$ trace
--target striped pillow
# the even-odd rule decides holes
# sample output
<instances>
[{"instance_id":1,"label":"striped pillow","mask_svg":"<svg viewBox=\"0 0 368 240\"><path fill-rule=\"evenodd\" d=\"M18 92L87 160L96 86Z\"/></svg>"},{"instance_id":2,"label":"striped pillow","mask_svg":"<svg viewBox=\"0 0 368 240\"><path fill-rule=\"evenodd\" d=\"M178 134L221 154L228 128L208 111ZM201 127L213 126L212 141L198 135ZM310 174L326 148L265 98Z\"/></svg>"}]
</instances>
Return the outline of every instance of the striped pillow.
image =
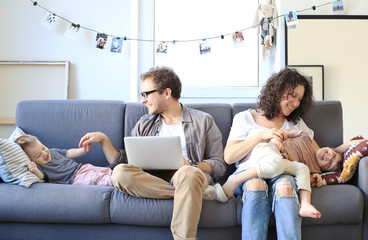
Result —
<instances>
[{"instance_id":1,"label":"striped pillow","mask_svg":"<svg viewBox=\"0 0 368 240\"><path fill-rule=\"evenodd\" d=\"M20 127L16 127L15 129L9 138L10 141L15 142L16 139L21 136L25 134L25 133Z\"/></svg>"},{"instance_id":2,"label":"striped pillow","mask_svg":"<svg viewBox=\"0 0 368 240\"><path fill-rule=\"evenodd\" d=\"M24 152L19 145L13 142L6 139L0 139L0 176L4 182L21 185L26 187L30 187L34 183L41 181L36 175L29 171L27 164L31 161L28 157Z\"/></svg>"}]
</instances>

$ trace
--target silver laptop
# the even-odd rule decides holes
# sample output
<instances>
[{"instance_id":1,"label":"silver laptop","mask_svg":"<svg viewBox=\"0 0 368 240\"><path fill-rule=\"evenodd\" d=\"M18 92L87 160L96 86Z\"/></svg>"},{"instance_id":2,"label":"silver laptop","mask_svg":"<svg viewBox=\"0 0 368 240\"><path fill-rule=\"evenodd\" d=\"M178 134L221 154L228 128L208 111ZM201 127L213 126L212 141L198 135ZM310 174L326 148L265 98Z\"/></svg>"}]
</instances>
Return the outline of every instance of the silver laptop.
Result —
<instances>
[{"instance_id":1,"label":"silver laptop","mask_svg":"<svg viewBox=\"0 0 368 240\"><path fill-rule=\"evenodd\" d=\"M124 140L128 163L133 164L138 166L144 170L176 170L184 164L180 138L179 136L147 136L145 137L125 137Z\"/></svg>"}]
</instances>

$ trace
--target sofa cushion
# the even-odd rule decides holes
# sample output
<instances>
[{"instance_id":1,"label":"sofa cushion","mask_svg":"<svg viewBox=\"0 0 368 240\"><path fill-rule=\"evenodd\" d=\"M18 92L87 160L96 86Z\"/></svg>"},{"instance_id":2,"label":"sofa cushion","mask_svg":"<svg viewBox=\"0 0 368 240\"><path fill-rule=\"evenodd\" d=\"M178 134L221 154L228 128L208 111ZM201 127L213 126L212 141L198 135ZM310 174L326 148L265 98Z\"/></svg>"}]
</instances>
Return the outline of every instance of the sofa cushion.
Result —
<instances>
[{"instance_id":1,"label":"sofa cushion","mask_svg":"<svg viewBox=\"0 0 368 240\"><path fill-rule=\"evenodd\" d=\"M343 118L342 107L341 102L332 100L326 101L315 101L315 105L311 112L310 112L303 117L303 119L309 128L311 128L314 132L314 138L319 146L323 147L325 146L336 147L340 145L343 141Z\"/></svg>"},{"instance_id":2,"label":"sofa cushion","mask_svg":"<svg viewBox=\"0 0 368 240\"><path fill-rule=\"evenodd\" d=\"M150 226L161 227L169 227L171 222L173 207L173 199L160 199L136 198L128 195L115 189L111 198L111 209L110 207L111 222L118 224L126 224ZM199 224L199 227L227 227L236 226L236 216L237 204L234 198L232 198L226 203L222 203L215 201L210 201L204 200Z\"/></svg>"},{"instance_id":3,"label":"sofa cushion","mask_svg":"<svg viewBox=\"0 0 368 240\"><path fill-rule=\"evenodd\" d=\"M140 118L144 115L148 113L148 111L147 107L143 104L139 103L130 102L126 104L125 111L125 116L124 132L124 136L129 136L131 135L131 131L134 127Z\"/></svg>"},{"instance_id":4,"label":"sofa cushion","mask_svg":"<svg viewBox=\"0 0 368 240\"><path fill-rule=\"evenodd\" d=\"M114 188L105 186L71 185L64 184L38 183L34 184L29 188L24 188L14 185L4 183L0 183L0 221L7 222L51 223L78 223L93 224L110 223L109 210L110 196Z\"/></svg>"},{"instance_id":5,"label":"sofa cushion","mask_svg":"<svg viewBox=\"0 0 368 240\"><path fill-rule=\"evenodd\" d=\"M322 215L322 219L303 218L303 225L310 225L333 224L361 224L363 219L364 200L363 195L359 188L353 185L345 184L338 185L333 185L325 186L318 188L312 188L312 204L320 211Z\"/></svg>"},{"instance_id":6,"label":"sofa cushion","mask_svg":"<svg viewBox=\"0 0 368 240\"><path fill-rule=\"evenodd\" d=\"M13 142L6 139L0 139L0 176L3 181L8 183L21 185L26 187L30 187L34 183L39 182L43 182L36 175L29 171L27 166L30 160L19 145Z\"/></svg>"},{"instance_id":7,"label":"sofa cushion","mask_svg":"<svg viewBox=\"0 0 368 240\"><path fill-rule=\"evenodd\" d=\"M222 139L223 145L225 148L229 134L232 123L232 108L230 104L218 103L193 103L189 104L184 104L188 107L199 110L205 112L209 114L214 118L215 122L219 129L222 135Z\"/></svg>"}]
</instances>

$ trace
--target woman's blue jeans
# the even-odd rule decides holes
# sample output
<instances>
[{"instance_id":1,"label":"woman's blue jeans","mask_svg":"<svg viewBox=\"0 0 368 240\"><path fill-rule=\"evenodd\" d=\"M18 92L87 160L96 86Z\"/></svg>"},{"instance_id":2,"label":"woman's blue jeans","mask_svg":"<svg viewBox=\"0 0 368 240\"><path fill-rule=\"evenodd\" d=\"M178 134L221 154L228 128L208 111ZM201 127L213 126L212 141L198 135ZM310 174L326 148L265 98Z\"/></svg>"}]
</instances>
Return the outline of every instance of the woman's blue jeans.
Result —
<instances>
[{"instance_id":1,"label":"woman's blue jeans","mask_svg":"<svg viewBox=\"0 0 368 240\"><path fill-rule=\"evenodd\" d=\"M235 193L237 195L243 194L242 223L242 240L267 240L267 234L269 221L272 210L274 210L275 220L276 220L277 240L283 240L287 239L294 240L301 239L301 225L302 219L299 215L299 205L298 196L296 193L296 186L294 177L287 175L282 175L269 180L264 180L267 185L265 190L245 191L245 186L251 179L239 186ZM285 179L289 181L294 190L293 196L280 196L276 191L276 184L282 179Z\"/></svg>"}]
</instances>

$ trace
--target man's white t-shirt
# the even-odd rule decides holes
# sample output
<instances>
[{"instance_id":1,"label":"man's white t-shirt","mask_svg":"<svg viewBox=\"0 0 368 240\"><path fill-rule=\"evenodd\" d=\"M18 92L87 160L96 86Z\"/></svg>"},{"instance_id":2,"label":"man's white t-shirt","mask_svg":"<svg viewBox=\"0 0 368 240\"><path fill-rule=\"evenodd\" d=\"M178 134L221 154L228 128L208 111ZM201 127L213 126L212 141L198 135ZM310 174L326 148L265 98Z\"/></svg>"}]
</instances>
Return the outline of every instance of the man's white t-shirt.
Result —
<instances>
[{"instance_id":1,"label":"man's white t-shirt","mask_svg":"<svg viewBox=\"0 0 368 240\"><path fill-rule=\"evenodd\" d=\"M166 124L166 122L164 121L162 121L161 130L160 128L159 136L179 136L181 141L181 145L184 159L188 159L186 147L186 142L183 127L181 122L177 124L171 125Z\"/></svg>"}]
</instances>

